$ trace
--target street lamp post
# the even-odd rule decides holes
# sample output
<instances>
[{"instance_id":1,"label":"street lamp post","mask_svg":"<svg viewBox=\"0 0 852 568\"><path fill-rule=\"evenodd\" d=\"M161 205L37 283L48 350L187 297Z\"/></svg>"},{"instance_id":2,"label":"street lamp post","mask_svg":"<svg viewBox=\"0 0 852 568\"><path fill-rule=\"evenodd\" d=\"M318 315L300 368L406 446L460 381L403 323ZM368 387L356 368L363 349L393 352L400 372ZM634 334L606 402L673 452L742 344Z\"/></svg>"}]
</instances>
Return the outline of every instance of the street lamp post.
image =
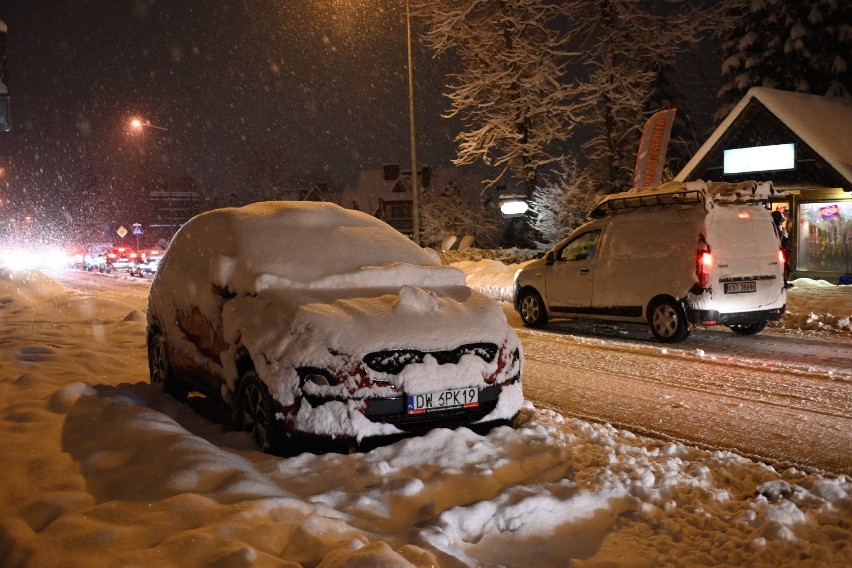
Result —
<instances>
[{"instance_id":1,"label":"street lamp post","mask_svg":"<svg viewBox=\"0 0 852 568\"><path fill-rule=\"evenodd\" d=\"M416 244L420 245L419 233L420 229L419 204L415 142L415 129L413 67L411 22L410 7L410 0L406 0L406 23L407 39L408 71L409 109L410 135L410 149L412 176L412 205L413 227L413 239Z\"/></svg>"},{"instance_id":2,"label":"street lamp post","mask_svg":"<svg viewBox=\"0 0 852 568\"><path fill-rule=\"evenodd\" d=\"M173 204L173 197L171 189L171 136L169 127L159 126L151 123L150 121L134 118L131 122L131 126L137 130L141 130L147 128L158 130L165 133L167 156L167 192L169 220L167 225L169 233L173 236L172 226L175 216Z\"/></svg>"}]
</instances>

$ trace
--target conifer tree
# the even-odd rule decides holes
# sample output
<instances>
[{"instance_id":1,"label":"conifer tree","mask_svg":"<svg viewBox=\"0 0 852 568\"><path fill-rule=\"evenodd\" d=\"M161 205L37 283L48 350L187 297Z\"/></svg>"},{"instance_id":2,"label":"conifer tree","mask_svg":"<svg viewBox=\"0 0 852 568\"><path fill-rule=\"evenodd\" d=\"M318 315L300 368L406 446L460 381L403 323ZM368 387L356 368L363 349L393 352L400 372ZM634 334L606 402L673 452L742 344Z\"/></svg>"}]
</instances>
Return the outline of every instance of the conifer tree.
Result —
<instances>
[{"instance_id":1,"label":"conifer tree","mask_svg":"<svg viewBox=\"0 0 852 568\"><path fill-rule=\"evenodd\" d=\"M852 3L839 0L727 0L723 38L721 70L724 82L719 94L722 104L716 115L717 120L723 119L752 86L764 86L783 90L829 96L852 97L852 7Z\"/></svg>"}]
</instances>

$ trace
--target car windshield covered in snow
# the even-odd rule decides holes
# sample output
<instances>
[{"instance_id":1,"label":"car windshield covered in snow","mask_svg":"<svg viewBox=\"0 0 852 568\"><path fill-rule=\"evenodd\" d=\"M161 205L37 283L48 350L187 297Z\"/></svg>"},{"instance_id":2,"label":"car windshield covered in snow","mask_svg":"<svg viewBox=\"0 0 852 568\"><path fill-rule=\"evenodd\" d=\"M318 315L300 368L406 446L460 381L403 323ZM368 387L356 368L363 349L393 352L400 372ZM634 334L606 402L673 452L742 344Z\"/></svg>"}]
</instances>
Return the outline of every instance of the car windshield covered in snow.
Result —
<instances>
[{"instance_id":1,"label":"car windshield covered in snow","mask_svg":"<svg viewBox=\"0 0 852 568\"><path fill-rule=\"evenodd\" d=\"M193 390L224 401L236 426L251 430L263 448L282 451L361 446L438 427L468 426L482 431L514 420L523 402L520 379L522 355L518 340L498 304L467 287L462 271L441 265L435 253L424 250L388 225L368 215L325 203L265 202L244 207L215 210L195 217L177 233L157 272L149 297L148 342L152 382L161 382L180 399Z\"/></svg>"}]
</instances>

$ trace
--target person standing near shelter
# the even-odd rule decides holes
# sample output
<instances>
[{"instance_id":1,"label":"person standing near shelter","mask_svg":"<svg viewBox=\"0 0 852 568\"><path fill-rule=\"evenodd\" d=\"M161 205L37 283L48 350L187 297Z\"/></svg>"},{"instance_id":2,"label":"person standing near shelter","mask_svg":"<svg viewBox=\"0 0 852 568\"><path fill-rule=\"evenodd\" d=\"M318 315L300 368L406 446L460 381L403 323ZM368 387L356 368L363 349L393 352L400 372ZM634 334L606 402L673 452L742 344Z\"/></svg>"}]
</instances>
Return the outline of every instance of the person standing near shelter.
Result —
<instances>
[{"instance_id":1,"label":"person standing near shelter","mask_svg":"<svg viewBox=\"0 0 852 568\"><path fill-rule=\"evenodd\" d=\"M783 225L785 220L784 215L781 211L776 210L772 212L772 216L780 240L780 244L784 259L784 265L783 270L785 287L787 288L791 287L787 280L791 270L790 258L792 251L792 243L786 230Z\"/></svg>"}]
</instances>

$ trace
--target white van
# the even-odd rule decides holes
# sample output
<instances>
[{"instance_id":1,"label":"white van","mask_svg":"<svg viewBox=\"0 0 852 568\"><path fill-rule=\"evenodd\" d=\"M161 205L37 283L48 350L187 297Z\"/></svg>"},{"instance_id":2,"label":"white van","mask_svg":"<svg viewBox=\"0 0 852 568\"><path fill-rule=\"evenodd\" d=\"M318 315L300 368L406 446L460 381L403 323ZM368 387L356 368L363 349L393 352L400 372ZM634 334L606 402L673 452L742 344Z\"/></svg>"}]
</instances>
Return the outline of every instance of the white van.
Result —
<instances>
[{"instance_id":1,"label":"white van","mask_svg":"<svg viewBox=\"0 0 852 568\"><path fill-rule=\"evenodd\" d=\"M779 235L765 204L774 192L771 183L744 182L736 184L697 181L684 183L674 182L654 188L634 189L602 198L590 213L593 220L572 232L568 238L554 246L543 259L533 261L515 275L514 304L525 325L537 328L556 316L648 323L654 336L661 342L680 342L688 337L690 324L724 325L740 335L758 334L769 320L778 320L786 310L786 295Z\"/></svg>"}]
</instances>

